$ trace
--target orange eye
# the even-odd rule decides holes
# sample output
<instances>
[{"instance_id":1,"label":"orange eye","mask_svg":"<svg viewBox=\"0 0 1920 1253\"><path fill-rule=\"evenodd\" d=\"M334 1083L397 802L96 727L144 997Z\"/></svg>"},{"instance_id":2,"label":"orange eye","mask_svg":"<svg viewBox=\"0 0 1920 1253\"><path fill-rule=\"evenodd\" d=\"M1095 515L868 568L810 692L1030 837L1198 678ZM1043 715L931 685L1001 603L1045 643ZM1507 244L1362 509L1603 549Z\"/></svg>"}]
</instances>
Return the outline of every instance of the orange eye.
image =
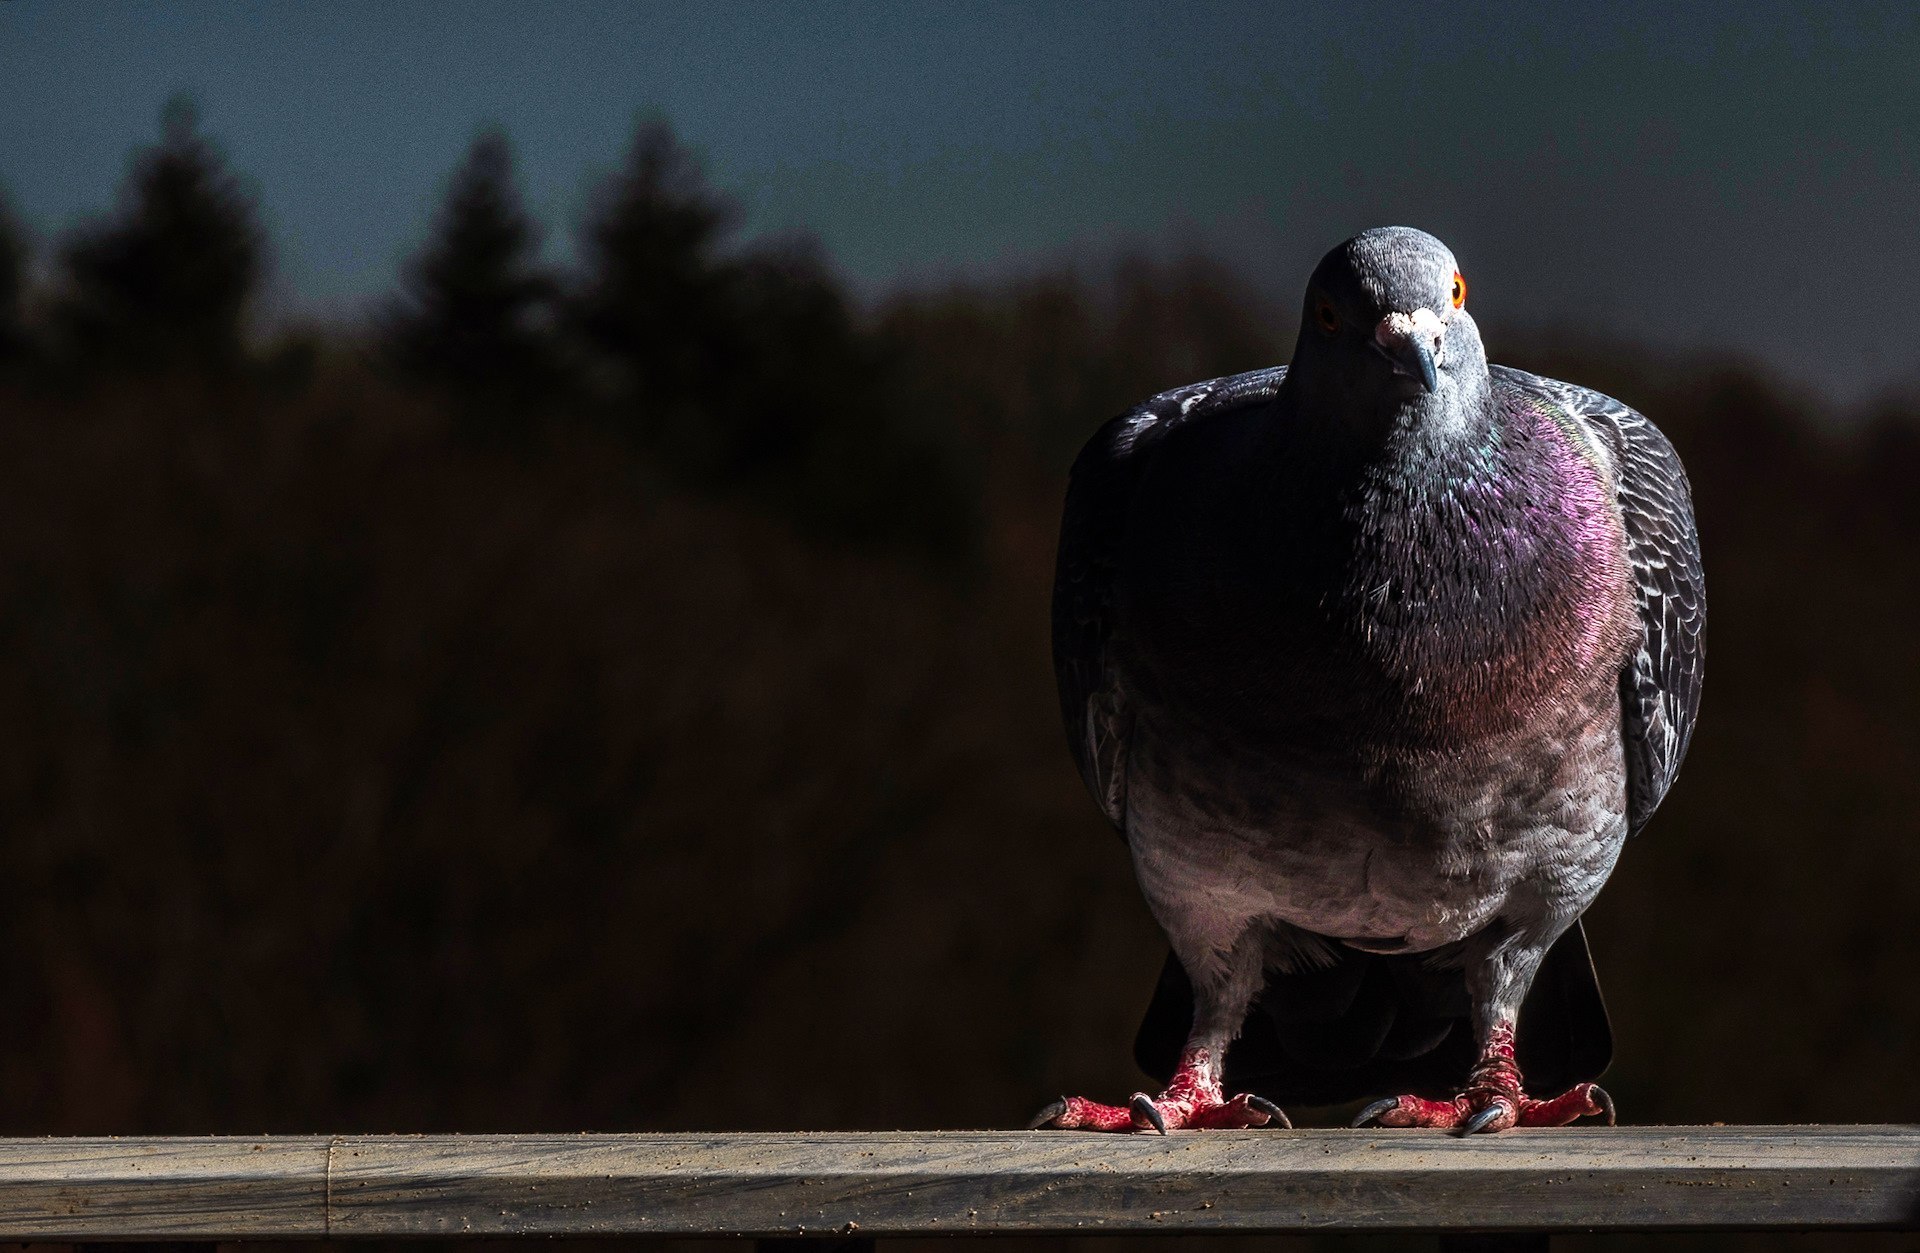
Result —
<instances>
[{"instance_id":1,"label":"orange eye","mask_svg":"<svg viewBox=\"0 0 1920 1253\"><path fill-rule=\"evenodd\" d=\"M1464 307L1467 291L1466 281L1460 273L1456 272L1453 278L1451 292L1451 301L1454 308L1458 309Z\"/></svg>"},{"instance_id":2,"label":"orange eye","mask_svg":"<svg viewBox=\"0 0 1920 1253\"><path fill-rule=\"evenodd\" d=\"M1338 314L1331 303L1323 297L1316 303L1316 317L1323 330L1329 333L1335 332L1339 329L1340 321Z\"/></svg>"}]
</instances>

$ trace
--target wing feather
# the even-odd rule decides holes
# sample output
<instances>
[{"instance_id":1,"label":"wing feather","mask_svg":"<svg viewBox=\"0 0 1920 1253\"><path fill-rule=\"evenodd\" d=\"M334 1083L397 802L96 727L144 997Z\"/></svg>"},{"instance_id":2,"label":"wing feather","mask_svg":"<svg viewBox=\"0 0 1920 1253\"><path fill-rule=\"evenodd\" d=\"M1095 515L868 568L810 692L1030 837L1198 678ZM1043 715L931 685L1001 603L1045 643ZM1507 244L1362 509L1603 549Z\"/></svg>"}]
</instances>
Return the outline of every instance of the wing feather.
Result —
<instances>
[{"instance_id":1,"label":"wing feather","mask_svg":"<svg viewBox=\"0 0 1920 1253\"><path fill-rule=\"evenodd\" d=\"M1208 415L1271 399L1285 374L1284 366L1189 385L1159 395L1103 424L1082 450L1072 468L1062 520L1052 607L1053 654L1062 713L1070 747L1087 788L1113 825L1124 830L1126 803L1126 765L1133 714L1112 658L1117 631L1114 592L1132 495L1156 445L1174 429Z\"/></svg>"},{"instance_id":2,"label":"wing feather","mask_svg":"<svg viewBox=\"0 0 1920 1253\"><path fill-rule=\"evenodd\" d=\"M1495 380L1569 412L1594 439L1609 463L1625 529L1643 635L1621 676L1622 726L1627 758L1630 830L1638 833L1664 798L1687 752L1696 722L1704 670L1706 605L1700 549L1689 484L1678 455L1664 434L1640 412L1596 391L1502 367L1493 367Z\"/></svg>"}]
</instances>

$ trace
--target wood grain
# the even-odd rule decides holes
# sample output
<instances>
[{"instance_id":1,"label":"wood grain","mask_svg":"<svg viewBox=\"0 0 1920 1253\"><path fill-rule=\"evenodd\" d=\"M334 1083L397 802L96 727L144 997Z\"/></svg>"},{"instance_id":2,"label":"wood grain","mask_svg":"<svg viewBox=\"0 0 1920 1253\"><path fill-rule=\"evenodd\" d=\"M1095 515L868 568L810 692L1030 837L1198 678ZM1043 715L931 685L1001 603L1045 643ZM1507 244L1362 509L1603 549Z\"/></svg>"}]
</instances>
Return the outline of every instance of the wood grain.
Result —
<instances>
[{"instance_id":1,"label":"wood grain","mask_svg":"<svg viewBox=\"0 0 1920 1253\"><path fill-rule=\"evenodd\" d=\"M0 1241L623 1235L724 1236L1326 1231L1920 1229L1920 1126L1523 1130L1465 1141L1426 1131L1205 1132L1163 1138L1017 1132L315 1137L244 1139L0 1140Z\"/></svg>"},{"instance_id":2,"label":"wood grain","mask_svg":"<svg viewBox=\"0 0 1920 1253\"><path fill-rule=\"evenodd\" d=\"M0 1139L0 1240L88 1241L110 1239L169 1241L217 1236L228 1239L307 1238L325 1235L328 1139L181 1138Z\"/></svg>"}]
</instances>

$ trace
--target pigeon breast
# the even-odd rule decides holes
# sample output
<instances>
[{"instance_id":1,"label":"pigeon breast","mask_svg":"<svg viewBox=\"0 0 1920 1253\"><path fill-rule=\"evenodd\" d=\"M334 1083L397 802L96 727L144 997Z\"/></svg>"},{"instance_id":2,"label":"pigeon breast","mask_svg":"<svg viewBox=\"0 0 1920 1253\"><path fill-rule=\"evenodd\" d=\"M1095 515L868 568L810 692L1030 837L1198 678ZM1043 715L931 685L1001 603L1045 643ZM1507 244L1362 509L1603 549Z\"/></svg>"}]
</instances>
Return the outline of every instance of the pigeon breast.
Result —
<instances>
[{"instance_id":1,"label":"pigeon breast","mask_svg":"<svg viewBox=\"0 0 1920 1253\"><path fill-rule=\"evenodd\" d=\"M1320 746L1350 762L1425 750L1450 751L1583 716L1597 693L1611 691L1636 636L1630 571L1605 455L1549 408L1504 396L1496 419L1463 437L1433 438L1416 427L1397 432L1381 447L1335 461L1312 444L1313 432L1274 403L1245 409L1168 434L1135 498L1118 595L1131 638L1123 642L1125 670L1143 703L1256 744Z\"/></svg>"}]
</instances>

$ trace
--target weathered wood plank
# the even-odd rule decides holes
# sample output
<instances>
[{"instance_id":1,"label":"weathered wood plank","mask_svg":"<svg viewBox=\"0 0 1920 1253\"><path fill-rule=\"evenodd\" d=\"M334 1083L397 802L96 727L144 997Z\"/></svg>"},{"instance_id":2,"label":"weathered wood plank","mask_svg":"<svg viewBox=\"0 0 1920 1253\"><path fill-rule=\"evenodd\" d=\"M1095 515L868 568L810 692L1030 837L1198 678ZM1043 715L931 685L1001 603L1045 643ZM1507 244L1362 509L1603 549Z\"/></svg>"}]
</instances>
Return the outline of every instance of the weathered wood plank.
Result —
<instances>
[{"instance_id":1,"label":"weathered wood plank","mask_svg":"<svg viewBox=\"0 0 1920 1253\"><path fill-rule=\"evenodd\" d=\"M249 1140L0 1140L0 1241L147 1240L355 1237L672 1235L742 1236L1174 1232L1828 1229L1920 1229L1920 1127L1531 1129L1464 1141L1433 1132L1215 1132L1158 1137L1002 1132L530 1136L362 1136Z\"/></svg>"},{"instance_id":2,"label":"weathered wood plank","mask_svg":"<svg viewBox=\"0 0 1920 1253\"><path fill-rule=\"evenodd\" d=\"M951 1232L1666 1229L1920 1226L1920 1128L1582 1129L1521 1131L1464 1141L1437 1133L1319 1131L1187 1134L1164 1138L1045 1133L935 1133L356 1140L335 1155L333 1233L370 1235L627 1233L765 1235L855 1231L864 1236Z\"/></svg>"},{"instance_id":3,"label":"weathered wood plank","mask_svg":"<svg viewBox=\"0 0 1920 1253\"><path fill-rule=\"evenodd\" d=\"M0 1240L70 1241L125 1240L162 1241L317 1237L326 1235L327 1138L184 1138L0 1139Z\"/></svg>"}]
</instances>

